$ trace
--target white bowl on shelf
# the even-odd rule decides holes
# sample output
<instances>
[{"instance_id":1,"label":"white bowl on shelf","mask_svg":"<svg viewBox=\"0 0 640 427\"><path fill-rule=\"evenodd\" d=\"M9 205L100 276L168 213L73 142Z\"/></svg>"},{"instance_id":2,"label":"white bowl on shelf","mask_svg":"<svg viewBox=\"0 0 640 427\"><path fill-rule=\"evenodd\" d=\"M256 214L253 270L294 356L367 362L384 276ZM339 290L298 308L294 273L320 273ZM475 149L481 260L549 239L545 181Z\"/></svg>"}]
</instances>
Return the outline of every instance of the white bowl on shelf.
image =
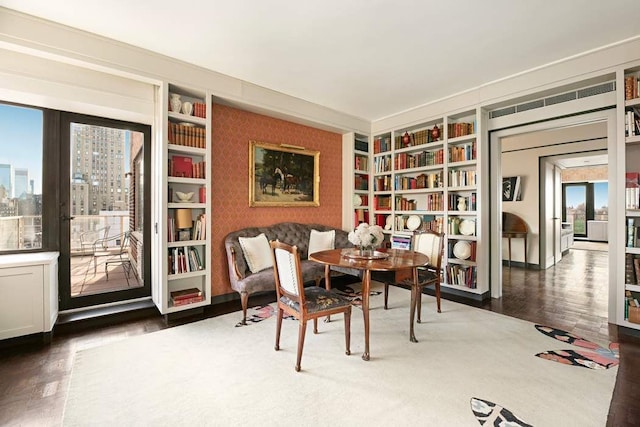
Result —
<instances>
[{"instance_id":1,"label":"white bowl on shelf","mask_svg":"<svg viewBox=\"0 0 640 427\"><path fill-rule=\"evenodd\" d=\"M180 203L186 203L191 202L191 198L193 197L194 193L195 192L182 193L184 192L177 191L175 192L178 199Z\"/></svg>"}]
</instances>

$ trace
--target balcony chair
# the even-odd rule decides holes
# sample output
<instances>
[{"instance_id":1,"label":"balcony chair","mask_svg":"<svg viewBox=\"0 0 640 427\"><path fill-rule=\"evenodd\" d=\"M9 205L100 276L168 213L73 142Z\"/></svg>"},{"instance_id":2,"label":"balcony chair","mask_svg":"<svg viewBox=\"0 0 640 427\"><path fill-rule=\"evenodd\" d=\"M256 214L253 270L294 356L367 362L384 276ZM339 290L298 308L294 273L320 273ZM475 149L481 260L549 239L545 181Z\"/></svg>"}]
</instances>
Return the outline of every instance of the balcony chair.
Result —
<instances>
[{"instance_id":1,"label":"balcony chair","mask_svg":"<svg viewBox=\"0 0 640 427\"><path fill-rule=\"evenodd\" d=\"M413 318L414 310L417 310L417 323L421 323L421 301L422 289L427 286L435 285L435 289L437 308L437 313L441 312L440 292L441 274L441 264L443 255L444 243L444 234L429 230L423 231L415 231L412 240L412 250L421 252L429 257L429 264L424 267L418 268L417 286L415 285L412 276L403 271L393 272L372 272L372 279L384 283L384 309L388 309L388 295L389 285L408 287L411 289L411 308L412 312L410 317ZM413 342L415 337L410 337Z\"/></svg>"},{"instance_id":2,"label":"balcony chair","mask_svg":"<svg viewBox=\"0 0 640 427\"><path fill-rule=\"evenodd\" d=\"M84 232L80 234L80 239L81 251L82 257L89 253L93 253L93 246L97 240L103 240L108 238L110 227L108 224L107 226L101 227L94 230L89 230Z\"/></svg>"},{"instance_id":3,"label":"balcony chair","mask_svg":"<svg viewBox=\"0 0 640 427\"><path fill-rule=\"evenodd\" d=\"M275 351L279 350L280 335L283 317L285 312L299 320L299 327L297 357L295 370L299 372L301 368L301 361L307 324L307 320L314 319L314 333L317 334L317 318L344 312L346 354L350 356L350 330L351 304L349 300L326 289L316 286L304 287L300 263L300 258L297 247L276 241L271 241L270 245L272 249L277 298L277 324L275 346Z\"/></svg>"},{"instance_id":4,"label":"balcony chair","mask_svg":"<svg viewBox=\"0 0 640 427\"><path fill-rule=\"evenodd\" d=\"M96 240L93 246L93 256L94 276L97 272L97 266L99 258L106 258L105 263L104 261L106 279L108 282L108 266L111 264L121 264L125 273L125 278L129 287L129 278L132 268L128 253L129 245L129 233L128 231L109 237ZM109 249L109 242L116 242L116 249Z\"/></svg>"}]
</instances>

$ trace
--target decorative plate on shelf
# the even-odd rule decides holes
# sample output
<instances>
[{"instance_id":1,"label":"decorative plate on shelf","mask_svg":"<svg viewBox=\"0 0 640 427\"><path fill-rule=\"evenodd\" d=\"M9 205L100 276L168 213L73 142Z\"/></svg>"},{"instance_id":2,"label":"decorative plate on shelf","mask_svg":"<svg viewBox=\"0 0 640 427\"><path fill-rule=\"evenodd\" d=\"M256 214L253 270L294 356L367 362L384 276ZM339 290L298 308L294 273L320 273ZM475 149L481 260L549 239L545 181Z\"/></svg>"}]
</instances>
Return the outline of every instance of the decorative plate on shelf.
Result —
<instances>
[{"instance_id":1,"label":"decorative plate on shelf","mask_svg":"<svg viewBox=\"0 0 640 427\"><path fill-rule=\"evenodd\" d=\"M475 234L475 221L467 219L460 221L459 228L459 230L460 234L470 236Z\"/></svg>"},{"instance_id":2,"label":"decorative plate on shelf","mask_svg":"<svg viewBox=\"0 0 640 427\"><path fill-rule=\"evenodd\" d=\"M406 222L407 229L411 230L409 231L414 231L420 228L422 221L420 217L416 215L412 215L410 216L409 216Z\"/></svg>"},{"instance_id":3,"label":"decorative plate on shelf","mask_svg":"<svg viewBox=\"0 0 640 427\"><path fill-rule=\"evenodd\" d=\"M469 258L471 254L471 246L468 242L464 241L459 241L454 245L453 249L453 253L456 258L463 260L465 260Z\"/></svg>"},{"instance_id":4,"label":"decorative plate on shelf","mask_svg":"<svg viewBox=\"0 0 640 427\"><path fill-rule=\"evenodd\" d=\"M392 215L388 215L386 218L386 223L384 228L387 230L391 230L393 225L393 217Z\"/></svg>"},{"instance_id":5,"label":"decorative plate on shelf","mask_svg":"<svg viewBox=\"0 0 640 427\"><path fill-rule=\"evenodd\" d=\"M358 207L362 205L362 199L358 194L354 194L353 197L353 205L356 207Z\"/></svg>"}]
</instances>

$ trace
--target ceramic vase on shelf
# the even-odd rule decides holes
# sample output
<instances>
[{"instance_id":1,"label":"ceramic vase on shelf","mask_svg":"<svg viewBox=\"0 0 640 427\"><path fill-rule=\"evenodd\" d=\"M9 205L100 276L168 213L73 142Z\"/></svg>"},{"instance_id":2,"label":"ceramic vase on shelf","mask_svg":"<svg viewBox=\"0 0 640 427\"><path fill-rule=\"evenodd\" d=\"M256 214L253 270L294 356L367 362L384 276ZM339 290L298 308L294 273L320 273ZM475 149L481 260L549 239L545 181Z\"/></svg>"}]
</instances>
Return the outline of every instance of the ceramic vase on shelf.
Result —
<instances>
[{"instance_id":1,"label":"ceramic vase on shelf","mask_svg":"<svg viewBox=\"0 0 640 427\"><path fill-rule=\"evenodd\" d=\"M171 111L174 112L178 113L181 111L182 107L182 102L180 99L180 95L178 94L170 94L170 103Z\"/></svg>"},{"instance_id":2,"label":"ceramic vase on shelf","mask_svg":"<svg viewBox=\"0 0 640 427\"><path fill-rule=\"evenodd\" d=\"M466 206L466 198L462 197L459 197L458 200L458 206L457 204L458 211L466 211L467 207Z\"/></svg>"},{"instance_id":3,"label":"ceramic vase on shelf","mask_svg":"<svg viewBox=\"0 0 640 427\"><path fill-rule=\"evenodd\" d=\"M436 124L432 130L431 131L431 136L433 141L438 141L440 137L440 130Z\"/></svg>"},{"instance_id":4,"label":"ceramic vase on shelf","mask_svg":"<svg viewBox=\"0 0 640 427\"><path fill-rule=\"evenodd\" d=\"M189 116L191 115L193 110L193 106L191 102L185 101L182 105L182 113Z\"/></svg>"}]
</instances>

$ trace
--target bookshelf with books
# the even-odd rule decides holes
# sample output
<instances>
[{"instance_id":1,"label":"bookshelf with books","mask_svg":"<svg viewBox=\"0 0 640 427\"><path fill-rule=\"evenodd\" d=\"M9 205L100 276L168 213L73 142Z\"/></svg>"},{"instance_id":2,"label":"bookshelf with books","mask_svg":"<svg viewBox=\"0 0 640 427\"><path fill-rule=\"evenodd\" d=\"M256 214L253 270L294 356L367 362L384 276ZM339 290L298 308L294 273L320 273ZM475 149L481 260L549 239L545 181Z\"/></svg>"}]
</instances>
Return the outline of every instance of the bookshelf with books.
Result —
<instances>
[{"instance_id":1,"label":"bookshelf with books","mask_svg":"<svg viewBox=\"0 0 640 427\"><path fill-rule=\"evenodd\" d=\"M640 83L640 63L636 67L624 70L621 74L622 85L618 82L619 87L623 87L624 91L619 97L618 111L621 115L619 132L623 130L622 136L624 149L622 153L625 169L619 172L624 185L624 226L624 272L617 298L622 300L617 313L618 324L640 330L640 306L637 301L640 294Z\"/></svg>"},{"instance_id":2,"label":"bookshelf with books","mask_svg":"<svg viewBox=\"0 0 640 427\"><path fill-rule=\"evenodd\" d=\"M160 152L166 166L164 185L164 196L161 211L161 222L165 225L158 233L163 256L161 277L152 293L155 302L162 315L211 304L211 277L210 270L211 244L210 228L211 210L211 186L210 182L211 148L211 95L205 91L169 83L164 85L164 94L168 102L162 116L164 120L163 131L164 148ZM188 289L189 297L176 298L175 295L183 294Z\"/></svg>"},{"instance_id":3,"label":"bookshelf with books","mask_svg":"<svg viewBox=\"0 0 640 427\"><path fill-rule=\"evenodd\" d=\"M474 109L443 116L374 136L373 152L372 156L375 167L372 192L374 217L372 222L385 227L385 232L394 236L410 235L415 230L431 229L445 233L445 246L443 262L443 286L452 292L469 296L475 299L487 297L489 292L487 263L480 262L488 251L488 239L484 239L480 222L481 166L482 155L477 118L481 112Z\"/></svg>"},{"instance_id":4,"label":"bookshelf with books","mask_svg":"<svg viewBox=\"0 0 640 427\"><path fill-rule=\"evenodd\" d=\"M370 154L370 148L369 137L365 135L357 133L348 133L343 136L343 176L348 177L353 180L348 184L349 192L345 193L343 203L345 207L343 210L343 228L348 229L356 228L359 223L364 222L369 223L371 220L369 190L370 192L370 181L372 166Z\"/></svg>"}]
</instances>

